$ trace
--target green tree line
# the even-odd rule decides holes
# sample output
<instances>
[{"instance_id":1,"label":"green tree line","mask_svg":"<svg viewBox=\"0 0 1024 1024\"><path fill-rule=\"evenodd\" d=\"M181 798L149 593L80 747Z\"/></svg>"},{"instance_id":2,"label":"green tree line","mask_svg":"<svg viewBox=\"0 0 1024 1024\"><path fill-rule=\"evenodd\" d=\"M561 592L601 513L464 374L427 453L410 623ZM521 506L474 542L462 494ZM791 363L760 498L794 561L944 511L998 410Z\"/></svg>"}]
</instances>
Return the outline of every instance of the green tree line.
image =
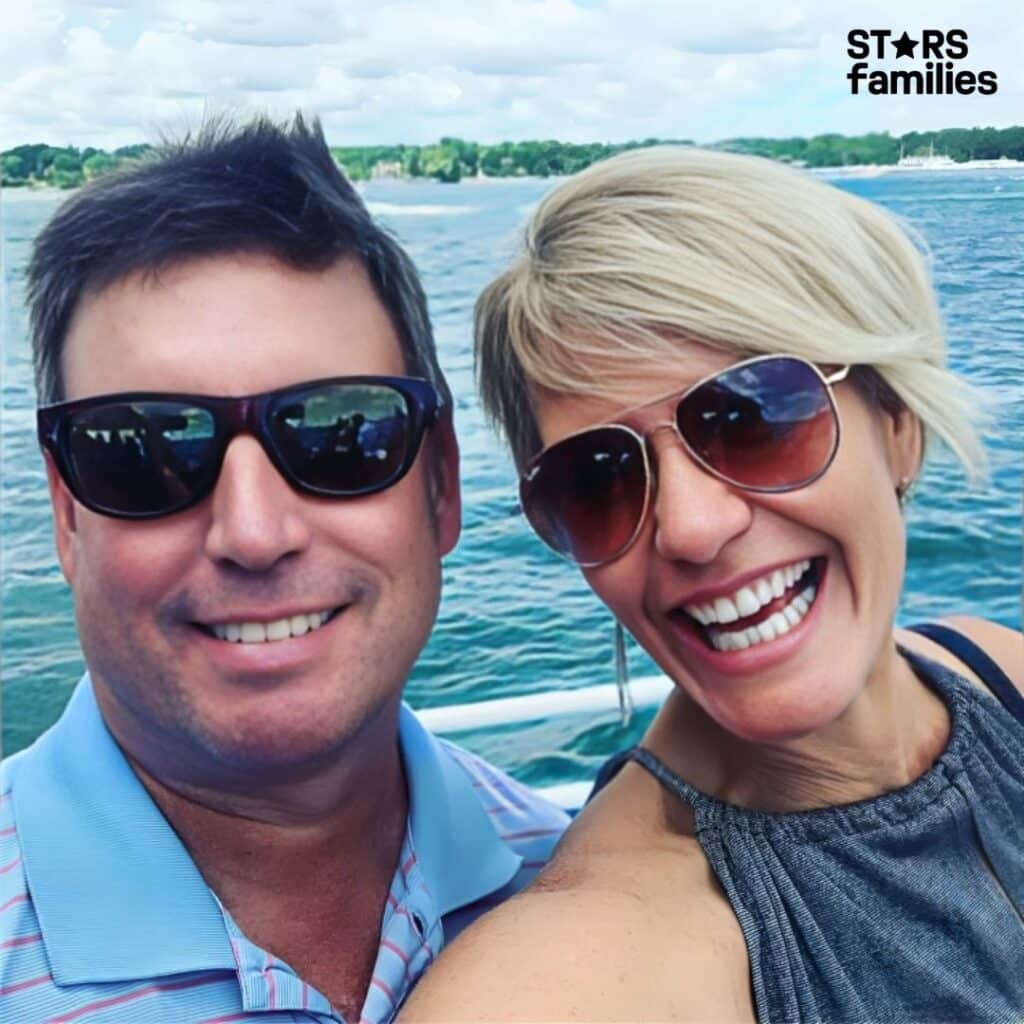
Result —
<instances>
[{"instance_id":1,"label":"green tree line","mask_svg":"<svg viewBox=\"0 0 1024 1024\"><path fill-rule=\"evenodd\" d=\"M550 140L482 144L446 136L433 145L331 147L335 159L353 181L380 175L426 178L452 183L471 176L499 177L569 175L622 150L659 144L691 144L686 140L647 139L620 144L576 144ZM910 132L898 137L878 132L855 137L829 133L808 138L735 138L716 143L715 147L813 167L896 163L901 155L912 156L934 151L959 161L1005 157L1024 161L1024 126L1005 128L948 129L930 132ZM110 152L95 148L57 147L35 143L0 152L0 179L5 187L41 185L70 189L118 167L124 161L142 158L153 148L144 144L121 147Z\"/></svg>"},{"instance_id":2,"label":"green tree line","mask_svg":"<svg viewBox=\"0 0 1024 1024\"><path fill-rule=\"evenodd\" d=\"M1024 125L1000 129L988 127L967 129L954 128L928 132L909 132L899 136L892 136L887 133L871 133L850 138L839 134L825 134L809 138L770 139L766 138L736 138L717 145L731 150L816 167L826 167L873 164L893 165L903 156L926 155L933 149L935 153L945 155L957 162L1006 158L1024 161Z\"/></svg>"}]
</instances>

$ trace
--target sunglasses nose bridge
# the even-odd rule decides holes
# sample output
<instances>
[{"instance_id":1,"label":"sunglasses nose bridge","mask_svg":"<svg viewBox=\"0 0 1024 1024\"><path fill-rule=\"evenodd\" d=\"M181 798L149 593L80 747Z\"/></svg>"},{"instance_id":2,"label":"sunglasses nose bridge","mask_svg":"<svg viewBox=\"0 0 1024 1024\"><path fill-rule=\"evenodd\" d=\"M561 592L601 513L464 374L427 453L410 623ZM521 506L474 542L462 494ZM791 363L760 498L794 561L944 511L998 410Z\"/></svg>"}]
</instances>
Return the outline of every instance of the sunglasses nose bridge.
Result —
<instances>
[{"instance_id":1,"label":"sunglasses nose bridge","mask_svg":"<svg viewBox=\"0 0 1024 1024\"><path fill-rule=\"evenodd\" d=\"M262 396L247 396L236 398L225 399L218 409L218 415L220 426L221 443L219 449L217 477L219 477L221 467L228 448L236 437L246 434L254 436L266 452L268 446L261 423L263 412Z\"/></svg>"},{"instance_id":2,"label":"sunglasses nose bridge","mask_svg":"<svg viewBox=\"0 0 1024 1024\"><path fill-rule=\"evenodd\" d=\"M222 412L225 434L229 440L242 433L257 433L258 426L257 405L256 400L252 397L242 397L228 400L222 408Z\"/></svg>"}]
</instances>

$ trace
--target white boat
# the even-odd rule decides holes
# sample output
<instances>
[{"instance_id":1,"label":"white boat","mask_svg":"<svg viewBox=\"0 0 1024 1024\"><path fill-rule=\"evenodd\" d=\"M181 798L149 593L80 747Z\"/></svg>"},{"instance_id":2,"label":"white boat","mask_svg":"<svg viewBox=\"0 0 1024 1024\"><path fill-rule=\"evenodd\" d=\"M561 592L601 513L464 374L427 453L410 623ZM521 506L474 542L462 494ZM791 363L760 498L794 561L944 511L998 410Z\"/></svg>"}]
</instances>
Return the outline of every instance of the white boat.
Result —
<instances>
[{"instance_id":1,"label":"white boat","mask_svg":"<svg viewBox=\"0 0 1024 1024\"><path fill-rule=\"evenodd\" d=\"M904 156L901 148L901 155L894 169L898 171L929 171L958 169L963 166L947 155L941 154L937 156L934 152L934 144L930 144L928 156Z\"/></svg>"}]
</instances>

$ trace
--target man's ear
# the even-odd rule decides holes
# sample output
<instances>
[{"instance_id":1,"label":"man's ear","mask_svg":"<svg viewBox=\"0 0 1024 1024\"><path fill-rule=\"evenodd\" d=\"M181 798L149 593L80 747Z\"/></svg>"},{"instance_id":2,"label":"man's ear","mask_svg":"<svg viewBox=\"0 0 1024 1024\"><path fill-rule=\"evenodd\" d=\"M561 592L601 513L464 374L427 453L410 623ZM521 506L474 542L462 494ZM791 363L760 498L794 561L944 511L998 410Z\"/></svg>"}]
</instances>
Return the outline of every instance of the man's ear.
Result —
<instances>
[{"instance_id":1,"label":"man's ear","mask_svg":"<svg viewBox=\"0 0 1024 1024\"><path fill-rule=\"evenodd\" d=\"M69 585L73 585L75 573L75 537L77 526L75 501L60 475L50 453L44 451L44 458L54 521L54 533L57 555L64 575Z\"/></svg>"},{"instance_id":2,"label":"man's ear","mask_svg":"<svg viewBox=\"0 0 1024 1024\"><path fill-rule=\"evenodd\" d=\"M459 474L459 450L451 416L446 414L432 430L430 440L432 447L429 469L429 492L441 556L445 555L454 549L461 533L461 494Z\"/></svg>"}]
</instances>

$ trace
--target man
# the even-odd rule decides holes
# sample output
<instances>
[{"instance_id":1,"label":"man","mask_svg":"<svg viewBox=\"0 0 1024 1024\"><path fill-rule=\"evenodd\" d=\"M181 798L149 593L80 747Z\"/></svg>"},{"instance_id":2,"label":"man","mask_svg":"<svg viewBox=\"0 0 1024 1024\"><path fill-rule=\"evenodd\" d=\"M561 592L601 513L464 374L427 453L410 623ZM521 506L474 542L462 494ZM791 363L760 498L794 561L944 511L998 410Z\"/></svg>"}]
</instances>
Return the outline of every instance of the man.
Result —
<instances>
[{"instance_id":1,"label":"man","mask_svg":"<svg viewBox=\"0 0 1024 1024\"><path fill-rule=\"evenodd\" d=\"M36 242L29 279L40 420L59 562L72 590L87 672L60 721L31 748L5 762L0 801L0 1020L9 1021L388 1021L445 942L470 920L525 885L548 856L565 823L564 815L474 756L432 738L401 703L401 690L434 622L440 594L440 558L457 543L461 513L450 395L438 366L422 291L408 257L375 223L334 164L318 127L297 119L285 129L260 119L241 129L220 126L123 174L99 180L64 205Z\"/></svg>"}]
</instances>

